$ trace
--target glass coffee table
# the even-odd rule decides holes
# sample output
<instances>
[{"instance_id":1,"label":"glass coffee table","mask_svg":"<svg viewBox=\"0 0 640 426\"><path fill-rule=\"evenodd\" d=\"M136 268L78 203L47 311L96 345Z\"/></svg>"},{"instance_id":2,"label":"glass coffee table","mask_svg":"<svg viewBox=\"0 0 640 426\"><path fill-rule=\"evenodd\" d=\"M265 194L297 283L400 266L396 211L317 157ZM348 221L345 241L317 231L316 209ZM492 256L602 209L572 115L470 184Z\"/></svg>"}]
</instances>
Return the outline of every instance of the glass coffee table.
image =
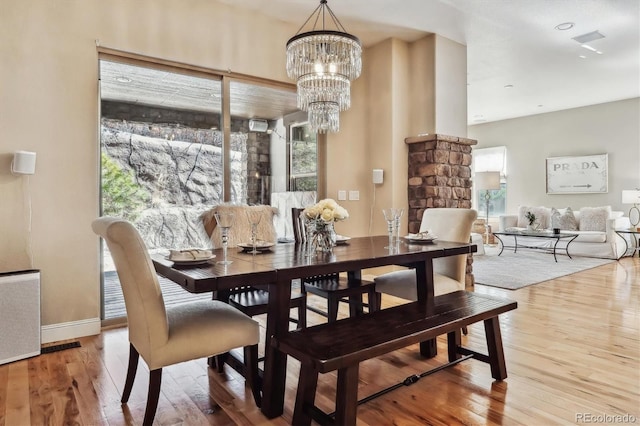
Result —
<instances>
[{"instance_id":1,"label":"glass coffee table","mask_svg":"<svg viewBox=\"0 0 640 426\"><path fill-rule=\"evenodd\" d=\"M629 249L631 248L631 256L632 258L637 250L640 258L640 247L638 243L638 237L640 234L640 228L634 228L632 229L616 229L615 232L624 240L625 244L625 251L621 257L624 257ZM633 247L629 247L629 243L626 238L624 234L633 236L634 245Z\"/></svg>"},{"instance_id":2,"label":"glass coffee table","mask_svg":"<svg viewBox=\"0 0 640 426\"><path fill-rule=\"evenodd\" d=\"M559 240L566 240L567 244L564 246L564 250L567 256L571 259L568 249L570 244L579 234L568 232L555 233L550 230L535 231L523 230L504 230L506 231L492 232L500 242L501 249L498 255L501 255L505 248L513 248L515 254L518 248L523 248L544 250L553 254L554 259L557 263L556 250ZM518 237L522 237L542 239L549 239L554 240L552 247L539 247L521 244L519 244ZM512 246L505 245L503 238L505 236L512 236L514 239L514 245Z\"/></svg>"}]
</instances>

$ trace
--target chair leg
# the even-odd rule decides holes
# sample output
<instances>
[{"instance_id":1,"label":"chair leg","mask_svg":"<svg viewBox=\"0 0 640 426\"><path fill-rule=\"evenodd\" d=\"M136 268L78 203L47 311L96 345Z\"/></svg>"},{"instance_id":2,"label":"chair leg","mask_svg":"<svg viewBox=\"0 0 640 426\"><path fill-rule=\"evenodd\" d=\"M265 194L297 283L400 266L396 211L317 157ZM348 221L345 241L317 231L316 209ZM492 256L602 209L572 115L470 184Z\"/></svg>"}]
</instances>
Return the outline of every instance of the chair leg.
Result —
<instances>
[{"instance_id":1,"label":"chair leg","mask_svg":"<svg viewBox=\"0 0 640 426\"><path fill-rule=\"evenodd\" d=\"M213 369L217 369L216 356L210 356L212 357L208 357L207 362L209 367Z\"/></svg>"},{"instance_id":2,"label":"chair leg","mask_svg":"<svg viewBox=\"0 0 640 426\"><path fill-rule=\"evenodd\" d=\"M148 392L147 403L145 414L143 422L143 426L151 426L153 422L157 408L159 397L161 385L162 375L162 368L158 368L150 372L149 388Z\"/></svg>"},{"instance_id":3,"label":"chair leg","mask_svg":"<svg viewBox=\"0 0 640 426\"><path fill-rule=\"evenodd\" d=\"M306 311L307 310L306 297L305 297L298 307L298 327L305 330L307 322Z\"/></svg>"},{"instance_id":4,"label":"chair leg","mask_svg":"<svg viewBox=\"0 0 640 426\"><path fill-rule=\"evenodd\" d=\"M374 289L372 289L368 291L367 298L368 296L369 313L375 312L376 311L380 309L380 307L378 301L378 294L380 293L376 293Z\"/></svg>"},{"instance_id":5,"label":"chair leg","mask_svg":"<svg viewBox=\"0 0 640 426\"><path fill-rule=\"evenodd\" d=\"M121 401L123 403L127 403L131 392L137 370L138 363L139 357L139 353L135 348L130 342L130 348L129 361L126 379Z\"/></svg>"},{"instance_id":6,"label":"chair leg","mask_svg":"<svg viewBox=\"0 0 640 426\"><path fill-rule=\"evenodd\" d=\"M376 292L375 296L376 304L378 310L382 309L382 303L381 305L382 297L382 293L380 292Z\"/></svg>"},{"instance_id":7,"label":"chair leg","mask_svg":"<svg viewBox=\"0 0 640 426\"><path fill-rule=\"evenodd\" d=\"M261 407L261 389L258 368L258 344L244 347L245 380L247 384L251 389L254 400L257 407Z\"/></svg>"},{"instance_id":8,"label":"chair leg","mask_svg":"<svg viewBox=\"0 0 640 426\"><path fill-rule=\"evenodd\" d=\"M328 302L328 310L327 314L328 322L335 322L337 319L338 312L339 306L339 298L338 298L331 294L330 293L327 300Z\"/></svg>"},{"instance_id":9,"label":"chair leg","mask_svg":"<svg viewBox=\"0 0 640 426\"><path fill-rule=\"evenodd\" d=\"M218 373L223 373L224 371L224 365L230 353L226 352L215 356L215 362L217 369Z\"/></svg>"}]
</instances>

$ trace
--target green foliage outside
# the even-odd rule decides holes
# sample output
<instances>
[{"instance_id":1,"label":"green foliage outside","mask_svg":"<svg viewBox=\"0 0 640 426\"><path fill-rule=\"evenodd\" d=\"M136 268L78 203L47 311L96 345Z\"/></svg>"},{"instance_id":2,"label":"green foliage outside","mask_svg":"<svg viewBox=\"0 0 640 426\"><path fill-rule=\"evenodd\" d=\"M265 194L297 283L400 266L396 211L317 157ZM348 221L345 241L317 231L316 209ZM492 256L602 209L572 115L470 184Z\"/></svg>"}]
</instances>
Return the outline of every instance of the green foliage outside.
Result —
<instances>
[{"instance_id":1,"label":"green foliage outside","mask_svg":"<svg viewBox=\"0 0 640 426\"><path fill-rule=\"evenodd\" d=\"M131 221L135 220L150 198L147 192L136 183L133 174L120 168L117 163L104 153L101 153L102 182L102 215L119 217Z\"/></svg>"},{"instance_id":2,"label":"green foliage outside","mask_svg":"<svg viewBox=\"0 0 640 426\"><path fill-rule=\"evenodd\" d=\"M315 176L310 177L295 178L295 188L292 190L299 191L317 191L317 180Z\"/></svg>"},{"instance_id":3,"label":"green foliage outside","mask_svg":"<svg viewBox=\"0 0 640 426\"><path fill-rule=\"evenodd\" d=\"M292 142L292 173L295 174L315 173L317 166L317 144L314 142Z\"/></svg>"}]
</instances>

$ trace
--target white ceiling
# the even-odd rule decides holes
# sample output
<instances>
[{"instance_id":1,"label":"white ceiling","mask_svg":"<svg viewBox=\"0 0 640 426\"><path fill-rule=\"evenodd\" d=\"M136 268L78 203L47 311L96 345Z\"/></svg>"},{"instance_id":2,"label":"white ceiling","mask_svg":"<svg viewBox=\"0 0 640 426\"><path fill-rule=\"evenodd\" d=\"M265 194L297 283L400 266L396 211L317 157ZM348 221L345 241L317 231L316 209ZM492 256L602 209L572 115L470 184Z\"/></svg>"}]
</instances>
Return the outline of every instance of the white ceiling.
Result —
<instances>
[{"instance_id":1,"label":"white ceiling","mask_svg":"<svg viewBox=\"0 0 640 426\"><path fill-rule=\"evenodd\" d=\"M640 97L640 0L329 0L328 4L348 31L360 38L366 47L392 36L411 42L429 33L435 33L466 45L468 57L468 124L505 119L631 98ZM318 4L318 0L215 0L237 7L247 8L300 26ZM589 43L603 54L597 54L582 47L571 38L597 30L606 37ZM574 22L574 28L564 31L555 30L554 26L565 22Z\"/></svg>"}]
</instances>

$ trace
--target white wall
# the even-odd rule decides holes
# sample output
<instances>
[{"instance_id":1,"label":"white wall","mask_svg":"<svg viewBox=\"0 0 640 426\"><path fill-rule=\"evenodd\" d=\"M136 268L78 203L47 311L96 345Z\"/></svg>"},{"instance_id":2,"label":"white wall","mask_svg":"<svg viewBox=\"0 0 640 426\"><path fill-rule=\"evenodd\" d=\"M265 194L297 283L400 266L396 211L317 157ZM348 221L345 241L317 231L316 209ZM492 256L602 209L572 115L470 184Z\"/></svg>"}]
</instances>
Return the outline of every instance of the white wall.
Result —
<instances>
[{"instance_id":1,"label":"white wall","mask_svg":"<svg viewBox=\"0 0 640 426\"><path fill-rule=\"evenodd\" d=\"M569 206L575 209L586 206L611 205L613 209L628 212L630 205L621 205L621 190L640 187L640 98L626 100L555 112L471 126L467 129L469 137L478 140L477 148L503 145L507 147L507 213L516 213L519 205L541 205L562 208ZM608 192L600 194L546 194L546 180L545 159L549 157L583 155L608 154Z\"/></svg>"}]
</instances>

